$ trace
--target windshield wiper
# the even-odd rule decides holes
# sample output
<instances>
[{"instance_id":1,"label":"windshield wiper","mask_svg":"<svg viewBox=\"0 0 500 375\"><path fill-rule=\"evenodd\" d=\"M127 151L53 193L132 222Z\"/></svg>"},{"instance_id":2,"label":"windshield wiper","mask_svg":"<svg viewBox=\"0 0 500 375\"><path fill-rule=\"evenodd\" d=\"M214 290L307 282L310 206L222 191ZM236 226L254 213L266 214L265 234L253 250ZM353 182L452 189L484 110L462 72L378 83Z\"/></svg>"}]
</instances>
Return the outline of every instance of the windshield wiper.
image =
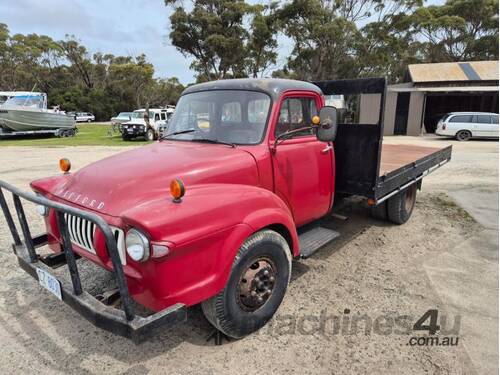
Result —
<instances>
[{"instance_id":1,"label":"windshield wiper","mask_svg":"<svg viewBox=\"0 0 500 375\"><path fill-rule=\"evenodd\" d=\"M237 146L233 143L219 140L215 139L201 138L196 138L191 140L191 141L198 142L202 142L218 144L222 144L227 145L233 148Z\"/></svg>"},{"instance_id":2,"label":"windshield wiper","mask_svg":"<svg viewBox=\"0 0 500 375\"><path fill-rule=\"evenodd\" d=\"M232 143L223 141L215 139L201 138L197 139L191 139L191 141L204 142L218 144L222 144L230 146L234 148L236 144ZM159 138L160 141L164 139L166 139L170 137L182 134L191 133L197 130L198 129L185 129L187 130L178 131L167 134Z\"/></svg>"},{"instance_id":3,"label":"windshield wiper","mask_svg":"<svg viewBox=\"0 0 500 375\"><path fill-rule=\"evenodd\" d=\"M196 131L198 129L185 129L187 130L183 130L174 132L164 135L159 138L159 141L166 139L170 137L182 134L189 133Z\"/></svg>"}]
</instances>

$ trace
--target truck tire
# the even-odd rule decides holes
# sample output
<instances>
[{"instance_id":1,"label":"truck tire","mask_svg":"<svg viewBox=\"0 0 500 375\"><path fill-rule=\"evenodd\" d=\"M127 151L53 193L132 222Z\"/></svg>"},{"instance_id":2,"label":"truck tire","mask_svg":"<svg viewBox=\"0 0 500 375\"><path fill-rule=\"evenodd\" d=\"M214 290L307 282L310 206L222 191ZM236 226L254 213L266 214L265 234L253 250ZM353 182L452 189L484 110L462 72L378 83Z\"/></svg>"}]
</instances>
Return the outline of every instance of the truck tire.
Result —
<instances>
[{"instance_id":1,"label":"truck tire","mask_svg":"<svg viewBox=\"0 0 500 375\"><path fill-rule=\"evenodd\" d=\"M283 299L290 280L292 260L291 252L287 242L280 234L271 230L262 230L249 237L240 248L235 258L227 284L221 292L202 303L202 309L206 317L213 326L228 336L234 338L240 338L256 331L265 325L272 317L280 305Z\"/></svg>"},{"instance_id":2,"label":"truck tire","mask_svg":"<svg viewBox=\"0 0 500 375\"><path fill-rule=\"evenodd\" d=\"M130 141L131 137L130 136L126 134L122 134L122 140L125 141Z\"/></svg>"},{"instance_id":3,"label":"truck tire","mask_svg":"<svg viewBox=\"0 0 500 375\"><path fill-rule=\"evenodd\" d=\"M373 218L380 220L387 220L387 201L385 201L375 206L372 206L371 209L370 213Z\"/></svg>"},{"instance_id":4,"label":"truck tire","mask_svg":"<svg viewBox=\"0 0 500 375\"><path fill-rule=\"evenodd\" d=\"M403 224L408 221L412 213L415 204L416 198L417 186L414 184L403 191L395 195L387 200L387 216L390 221L396 224Z\"/></svg>"},{"instance_id":5,"label":"truck tire","mask_svg":"<svg viewBox=\"0 0 500 375\"><path fill-rule=\"evenodd\" d=\"M472 133L468 130L461 130L457 132L455 138L459 141L467 141L471 139L472 137Z\"/></svg>"},{"instance_id":6,"label":"truck tire","mask_svg":"<svg viewBox=\"0 0 500 375\"><path fill-rule=\"evenodd\" d=\"M146 133L146 139L149 141L154 141L155 139L155 133L153 129L149 128Z\"/></svg>"}]
</instances>

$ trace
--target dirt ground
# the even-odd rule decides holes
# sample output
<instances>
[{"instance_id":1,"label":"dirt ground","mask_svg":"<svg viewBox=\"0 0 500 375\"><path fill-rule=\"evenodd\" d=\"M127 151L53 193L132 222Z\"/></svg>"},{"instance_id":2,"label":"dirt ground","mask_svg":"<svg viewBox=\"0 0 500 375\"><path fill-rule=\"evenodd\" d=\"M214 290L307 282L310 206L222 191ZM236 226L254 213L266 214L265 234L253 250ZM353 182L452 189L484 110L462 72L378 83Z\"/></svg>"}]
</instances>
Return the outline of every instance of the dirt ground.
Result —
<instances>
[{"instance_id":1,"label":"dirt ground","mask_svg":"<svg viewBox=\"0 0 500 375\"><path fill-rule=\"evenodd\" d=\"M0 373L90 373L130 374L251 373L341 374L376 373L441 373L445 374L494 373L498 367L498 142L476 141L464 143L427 137L388 137L385 142L436 145L454 144L453 161L425 179L412 219L401 227L372 220L363 206L349 205L341 212L350 218L346 221L332 219L327 225L342 232L342 237L307 260L295 261L292 280L284 301L274 319L258 333L237 341L225 342L219 347L205 340L213 330L198 307L190 308L187 322L155 336L138 346L125 339L95 328L71 309L40 288L35 281L18 268L14 257L9 250L11 238L2 215L0 222ZM49 148L1 147L0 152L0 178L23 188L34 178L58 173L57 161L61 157L70 157L75 169L124 149L97 147ZM442 330L437 337L451 336L460 338L457 346L411 346L409 338L426 334L410 331L413 325L428 309L438 309ZM42 226L32 207L27 207L27 215L36 221L33 232L42 231Z\"/></svg>"}]
</instances>

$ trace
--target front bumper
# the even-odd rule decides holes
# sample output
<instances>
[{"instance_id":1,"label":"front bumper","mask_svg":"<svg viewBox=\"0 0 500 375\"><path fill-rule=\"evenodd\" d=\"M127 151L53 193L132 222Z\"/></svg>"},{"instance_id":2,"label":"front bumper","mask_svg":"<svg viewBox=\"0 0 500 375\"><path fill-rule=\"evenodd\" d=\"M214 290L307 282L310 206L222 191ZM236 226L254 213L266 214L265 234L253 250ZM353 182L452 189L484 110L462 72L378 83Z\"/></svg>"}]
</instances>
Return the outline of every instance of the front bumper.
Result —
<instances>
[{"instance_id":1,"label":"front bumper","mask_svg":"<svg viewBox=\"0 0 500 375\"><path fill-rule=\"evenodd\" d=\"M131 136L136 137L145 135L146 133L145 127L140 125L122 125L122 134Z\"/></svg>"},{"instance_id":2,"label":"front bumper","mask_svg":"<svg viewBox=\"0 0 500 375\"><path fill-rule=\"evenodd\" d=\"M111 230L104 220L95 214L49 200L31 193L26 193L0 180L0 204L13 238L14 242L12 246L20 267L38 281L37 268L51 274L52 267L64 264L68 266L71 282L58 279L60 285L62 301L77 311L86 319L96 326L114 333L131 339L136 343L143 342L159 329L169 327L177 323L184 322L187 318L187 310L185 304L176 304L149 316L140 316L134 313L118 252ZM57 211L60 222L65 224L64 213L80 216L95 223L106 236L107 249L113 264L113 271L118 287L117 295L121 299L122 309L115 308L102 302L82 289L76 258L72 248L67 230L61 230L64 252L46 257L40 257L36 252L36 248L47 244L47 235L32 237L21 202L20 197L37 204L42 204ZM22 242L4 197L3 190L9 191L13 194L15 206L24 238L24 243Z\"/></svg>"}]
</instances>

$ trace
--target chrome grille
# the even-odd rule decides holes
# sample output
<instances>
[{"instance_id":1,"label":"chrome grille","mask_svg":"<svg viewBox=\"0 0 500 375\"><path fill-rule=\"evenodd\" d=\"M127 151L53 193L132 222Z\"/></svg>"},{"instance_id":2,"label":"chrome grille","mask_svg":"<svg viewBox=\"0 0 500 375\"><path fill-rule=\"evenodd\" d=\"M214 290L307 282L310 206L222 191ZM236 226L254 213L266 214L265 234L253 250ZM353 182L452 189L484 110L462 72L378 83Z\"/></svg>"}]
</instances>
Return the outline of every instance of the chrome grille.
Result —
<instances>
[{"instance_id":1,"label":"chrome grille","mask_svg":"<svg viewBox=\"0 0 500 375\"><path fill-rule=\"evenodd\" d=\"M80 217L67 214L64 214L67 223L69 235L72 243L96 255L96 251L94 247L94 237L96 226L94 223ZM125 238L123 230L112 226L110 226L116 241L121 263L125 265L126 264L125 249Z\"/></svg>"}]
</instances>

